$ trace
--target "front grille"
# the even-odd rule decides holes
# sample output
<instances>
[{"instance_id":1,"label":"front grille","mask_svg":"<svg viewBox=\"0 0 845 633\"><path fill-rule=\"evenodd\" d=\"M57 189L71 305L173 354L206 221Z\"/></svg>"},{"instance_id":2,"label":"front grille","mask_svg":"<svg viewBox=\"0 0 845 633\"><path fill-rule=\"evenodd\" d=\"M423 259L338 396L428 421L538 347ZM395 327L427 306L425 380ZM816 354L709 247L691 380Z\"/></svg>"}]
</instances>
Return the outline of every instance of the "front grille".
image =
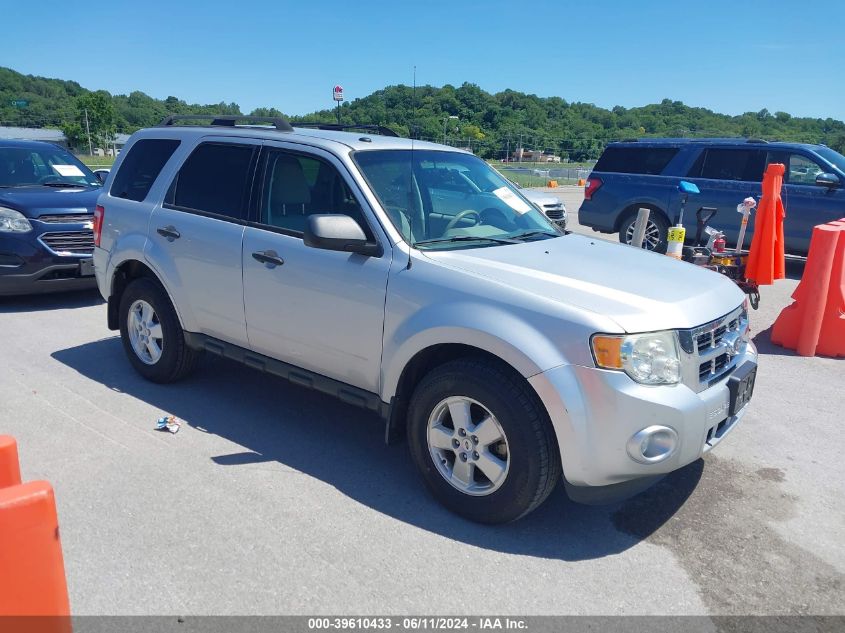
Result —
<instances>
[{"instance_id":1,"label":"front grille","mask_svg":"<svg viewBox=\"0 0 845 633\"><path fill-rule=\"evenodd\" d=\"M559 205L546 205L544 208L544 212L549 219L557 220L563 218L565 212L563 208Z\"/></svg>"},{"instance_id":2,"label":"front grille","mask_svg":"<svg viewBox=\"0 0 845 633\"><path fill-rule=\"evenodd\" d=\"M92 222L94 217L90 214L84 213L75 213L71 214L54 214L42 215L34 219L41 222L54 224L63 223L79 223Z\"/></svg>"},{"instance_id":3,"label":"front grille","mask_svg":"<svg viewBox=\"0 0 845 633\"><path fill-rule=\"evenodd\" d=\"M93 231L87 231L59 232L52 232L43 234L38 238L49 250L58 255L93 255L94 241Z\"/></svg>"},{"instance_id":4,"label":"front grille","mask_svg":"<svg viewBox=\"0 0 845 633\"><path fill-rule=\"evenodd\" d=\"M723 317L690 330L680 330L679 336L682 352L682 370L684 383L696 392L700 392L729 375L735 368L738 357L744 351L746 334L748 329L748 318L744 308L740 307Z\"/></svg>"}]
</instances>

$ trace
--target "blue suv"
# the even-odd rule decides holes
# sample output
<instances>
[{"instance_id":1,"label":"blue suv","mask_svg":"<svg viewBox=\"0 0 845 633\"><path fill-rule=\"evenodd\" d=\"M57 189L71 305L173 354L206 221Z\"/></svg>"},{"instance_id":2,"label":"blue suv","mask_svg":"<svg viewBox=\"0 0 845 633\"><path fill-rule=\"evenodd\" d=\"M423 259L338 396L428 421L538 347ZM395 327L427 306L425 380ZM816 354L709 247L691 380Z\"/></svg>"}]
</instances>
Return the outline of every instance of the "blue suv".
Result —
<instances>
[{"instance_id":1,"label":"blue suv","mask_svg":"<svg viewBox=\"0 0 845 633\"><path fill-rule=\"evenodd\" d=\"M784 227L786 252L797 255L807 255L813 226L845 217L845 157L824 145L772 142L750 139L727 138L723 139L643 139L608 144L586 183L584 201L579 211L579 223L605 233L619 233L621 243L630 243L638 208L645 207L651 210L645 244L647 249L665 252L667 227L676 223L680 204L679 182L683 179L696 183L702 193L689 201L683 220L689 238L695 235L696 220L695 211L702 207L716 208L718 213L707 224L724 232L728 245L735 245L741 221L735 207L746 197L760 198L762 176L768 164L774 162L786 164L782 197L786 212ZM753 213L744 247L748 247L753 229Z\"/></svg>"},{"instance_id":2,"label":"blue suv","mask_svg":"<svg viewBox=\"0 0 845 633\"><path fill-rule=\"evenodd\" d=\"M101 186L100 180L82 163L63 148L50 143L32 141L0 140L0 295L11 295L91 288L96 286L92 262L94 211Z\"/></svg>"}]
</instances>

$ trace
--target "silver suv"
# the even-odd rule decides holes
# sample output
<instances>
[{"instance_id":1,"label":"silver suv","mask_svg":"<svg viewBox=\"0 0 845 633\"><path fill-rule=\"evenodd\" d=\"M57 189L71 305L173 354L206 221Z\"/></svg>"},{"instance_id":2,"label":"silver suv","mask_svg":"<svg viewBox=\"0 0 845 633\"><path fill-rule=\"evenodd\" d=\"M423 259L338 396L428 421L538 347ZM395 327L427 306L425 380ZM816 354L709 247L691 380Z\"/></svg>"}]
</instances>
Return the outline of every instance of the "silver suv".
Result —
<instances>
[{"instance_id":1,"label":"silver suv","mask_svg":"<svg viewBox=\"0 0 845 633\"><path fill-rule=\"evenodd\" d=\"M450 509L472 520L491 523L515 520L542 504L562 477L570 498L590 502L630 495L701 456L719 442L743 416L754 385L757 353L750 339L743 292L721 275L652 253L561 231L480 158L453 148L372 133L293 127L281 118L259 127L233 117L218 117L209 125L189 125L172 116L159 126L134 133L107 180L95 213L95 271L100 290L108 302L108 326L119 330L129 360L144 378L167 383L186 376L204 352L222 355L375 412L385 420L388 442L406 436L412 458L434 496ZM468 195L465 178L475 185Z\"/></svg>"}]
</instances>

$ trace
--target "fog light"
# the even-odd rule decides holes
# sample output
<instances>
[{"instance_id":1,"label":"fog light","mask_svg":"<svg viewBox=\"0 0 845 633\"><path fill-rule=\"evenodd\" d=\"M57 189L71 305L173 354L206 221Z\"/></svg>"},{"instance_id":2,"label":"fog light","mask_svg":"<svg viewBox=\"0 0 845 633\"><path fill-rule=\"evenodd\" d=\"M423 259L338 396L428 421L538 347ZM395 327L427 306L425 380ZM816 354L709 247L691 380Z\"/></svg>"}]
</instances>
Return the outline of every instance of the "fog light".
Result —
<instances>
[{"instance_id":1,"label":"fog light","mask_svg":"<svg viewBox=\"0 0 845 633\"><path fill-rule=\"evenodd\" d=\"M673 454L678 444L678 436L676 431L669 427L655 425L643 429L630 438L627 444L627 451L630 457L639 463L652 464L665 460Z\"/></svg>"}]
</instances>

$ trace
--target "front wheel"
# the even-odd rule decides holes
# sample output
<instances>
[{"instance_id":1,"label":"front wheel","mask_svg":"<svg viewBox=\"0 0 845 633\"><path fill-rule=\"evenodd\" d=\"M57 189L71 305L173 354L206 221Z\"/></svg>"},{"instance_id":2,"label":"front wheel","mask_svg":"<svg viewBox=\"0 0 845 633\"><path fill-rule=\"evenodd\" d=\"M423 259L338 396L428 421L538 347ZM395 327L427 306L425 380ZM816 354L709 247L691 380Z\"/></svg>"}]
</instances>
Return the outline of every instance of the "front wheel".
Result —
<instances>
[{"instance_id":1,"label":"front wheel","mask_svg":"<svg viewBox=\"0 0 845 633\"><path fill-rule=\"evenodd\" d=\"M660 212L652 210L647 221L643 244L643 248L650 251L661 253L666 253L667 241L668 224ZM627 218L620 227L619 236L619 241L625 244L631 244L633 240L637 214L635 213Z\"/></svg>"},{"instance_id":2,"label":"front wheel","mask_svg":"<svg viewBox=\"0 0 845 633\"><path fill-rule=\"evenodd\" d=\"M540 402L523 378L504 365L485 359L468 358L452 361L433 370L420 383L413 394L409 408L408 433L411 455L426 484L438 501L454 512L471 520L484 523L502 523L520 518L540 505L553 490L561 475L560 458L551 424Z\"/></svg>"}]
</instances>

